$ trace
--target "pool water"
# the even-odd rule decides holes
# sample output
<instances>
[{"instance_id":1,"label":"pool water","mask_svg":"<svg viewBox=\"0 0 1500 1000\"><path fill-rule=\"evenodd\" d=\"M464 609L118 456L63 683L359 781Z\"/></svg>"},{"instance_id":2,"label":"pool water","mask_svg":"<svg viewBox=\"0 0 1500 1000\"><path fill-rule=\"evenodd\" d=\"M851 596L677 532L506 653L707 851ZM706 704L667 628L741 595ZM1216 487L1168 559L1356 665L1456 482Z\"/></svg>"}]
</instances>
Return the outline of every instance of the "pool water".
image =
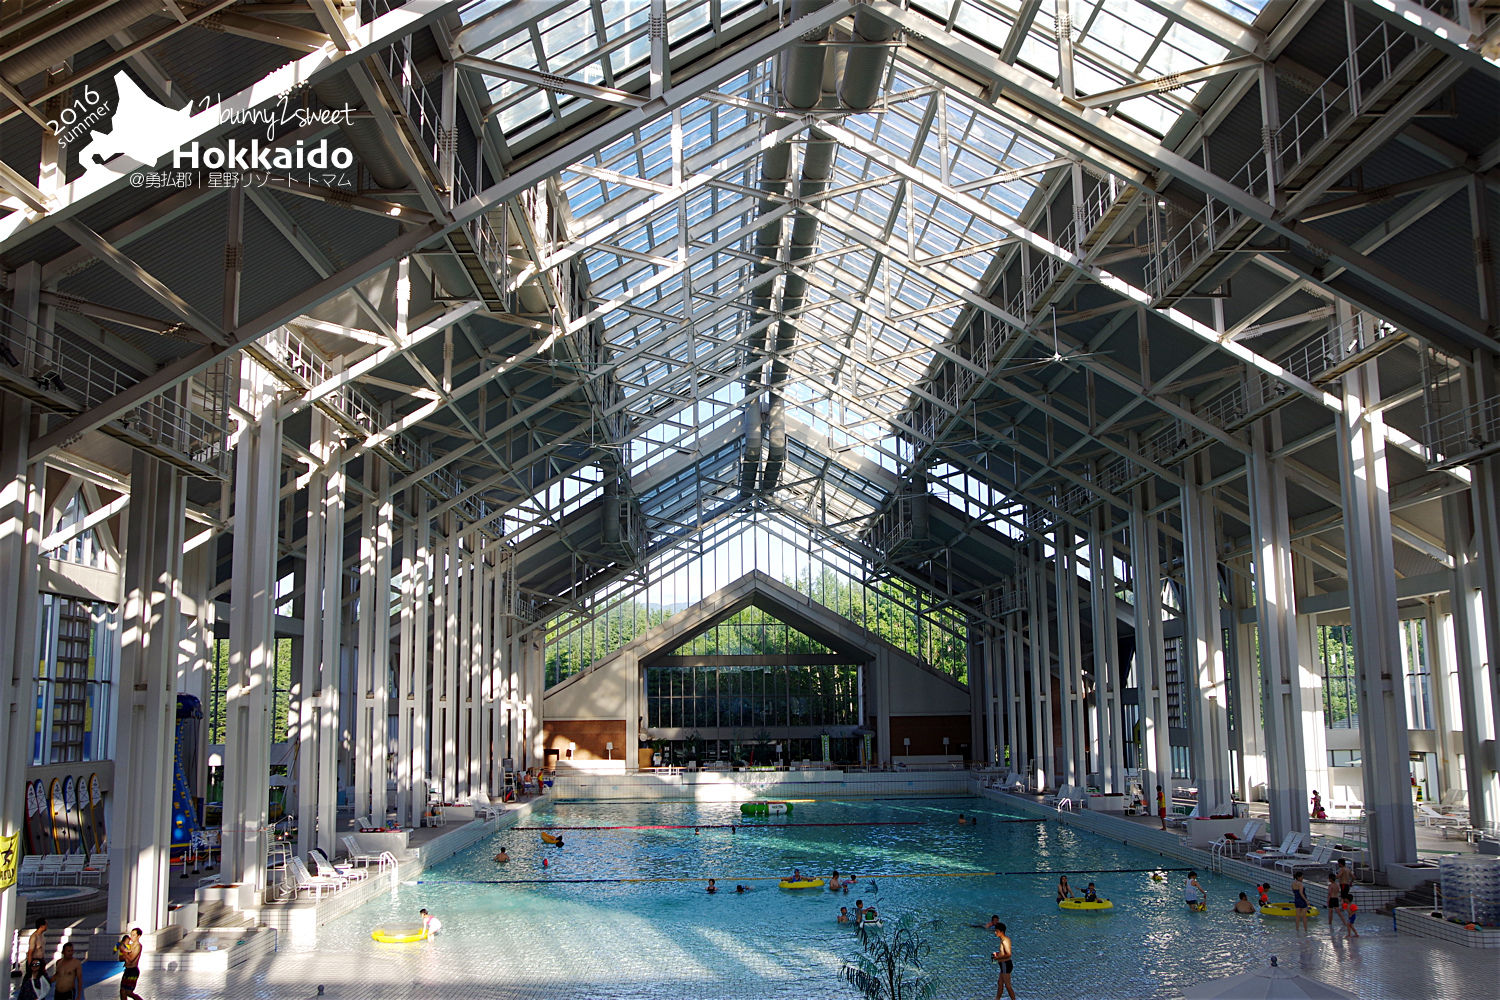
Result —
<instances>
[{"instance_id":1,"label":"pool water","mask_svg":"<svg viewBox=\"0 0 1500 1000\"><path fill-rule=\"evenodd\" d=\"M1207 912L1189 912L1183 904L1184 871L1167 871L1165 881L1152 881L1151 870L1182 863L1061 825L1008 814L988 799L944 798L798 801L791 816L750 821L731 803L559 803L540 808L519 825L558 830L566 846L543 846L537 829L506 830L424 873L420 880L333 922L319 933L318 952L358 954L389 971L392 981L419 980L434 969L460 964L476 983L493 983L505 996L627 998L854 996L838 979L839 968L859 951L854 928L835 923L839 908L861 898L891 924L909 914L932 948L925 967L937 977L939 998L992 996L995 987L994 938L979 927L995 912L1007 923L1014 944L1018 993L1074 997L1175 997L1175 987L1243 971L1273 954L1295 955L1298 939L1291 922L1229 913L1244 883L1199 873L1210 900ZM1057 872L1068 872L1076 891L1092 879L1115 909L1103 914L1060 913L1054 902ZM370 941L372 928L412 925L424 906L442 919L445 933L422 945L381 946ZM825 878L832 869L860 876L855 892L779 890L775 880L796 867ZM1363 913L1361 934L1392 934L1388 922ZM490 860L502 843L513 860L503 866ZM957 825L959 812L980 818L978 826ZM708 877L718 879L719 893L705 893ZM1321 913L1312 931L1327 937Z\"/></svg>"}]
</instances>

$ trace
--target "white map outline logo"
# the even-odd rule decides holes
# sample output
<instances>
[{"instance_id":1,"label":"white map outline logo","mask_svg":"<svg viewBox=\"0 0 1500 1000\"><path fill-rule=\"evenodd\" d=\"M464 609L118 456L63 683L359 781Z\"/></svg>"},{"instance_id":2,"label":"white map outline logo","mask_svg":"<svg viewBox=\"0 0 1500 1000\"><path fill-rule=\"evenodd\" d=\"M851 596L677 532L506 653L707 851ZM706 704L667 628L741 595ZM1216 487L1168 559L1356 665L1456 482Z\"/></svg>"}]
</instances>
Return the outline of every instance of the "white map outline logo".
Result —
<instances>
[{"instance_id":1,"label":"white map outline logo","mask_svg":"<svg viewBox=\"0 0 1500 1000\"><path fill-rule=\"evenodd\" d=\"M178 134L191 114L191 105L179 110L168 107L145 93L125 70L118 70L114 77L117 94L117 105L110 119L111 132L107 134L91 130L89 141L80 149L79 156L87 171L102 167L119 174L128 174L142 168L151 169L165 151L159 147L163 137Z\"/></svg>"}]
</instances>

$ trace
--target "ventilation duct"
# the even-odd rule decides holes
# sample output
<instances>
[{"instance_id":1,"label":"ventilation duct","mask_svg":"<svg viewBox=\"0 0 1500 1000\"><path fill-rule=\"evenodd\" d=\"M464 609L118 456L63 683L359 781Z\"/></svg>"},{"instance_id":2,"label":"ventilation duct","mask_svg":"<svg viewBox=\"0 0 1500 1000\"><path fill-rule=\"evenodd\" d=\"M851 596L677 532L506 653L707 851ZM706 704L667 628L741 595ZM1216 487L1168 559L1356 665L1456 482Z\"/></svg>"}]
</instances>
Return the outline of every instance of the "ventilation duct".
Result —
<instances>
[{"instance_id":1,"label":"ventilation duct","mask_svg":"<svg viewBox=\"0 0 1500 1000\"><path fill-rule=\"evenodd\" d=\"M762 474L761 491L767 493L775 489L785 464L786 450L786 433L783 401L779 394L772 391L767 422L765 467Z\"/></svg>"},{"instance_id":2,"label":"ventilation duct","mask_svg":"<svg viewBox=\"0 0 1500 1000\"><path fill-rule=\"evenodd\" d=\"M606 549L617 549L621 543L622 535L622 511L620 473L612 457L607 457L601 464L603 479L603 494L601 506L601 538Z\"/></svg>"},{"instance_id":3,"label":"ventilation duct","mask_svg":"<svg viewBox=\"0 0 1500 1000\"><path fill-rule=\"evenodd\" d=\"M762 416L758 399L749 399L743 407L744 432L745 438L741 461L740 489L743 495L748 495L754 491L758 474L762 450Z\"/></svg>"},{"instance_id":4,"label":"ventilation duct","mask_svg":"<svg viewBox=\"0 0 1500 1000\"><path fill-rule=\"evenodd\" d=\"M71 4L59 4L53 14L29 25L18 37L7 38L6 50L13 53L0 60L0 77L13 86L18 86L33 76L60 64L69 58L150 16L165 13L164 0L129 0L101 6L96 0L81 0ZM78 18L77 23L50 33L51 26ZM28 45L28 38L39 39Z\"/></svg>"},{"instance_id":5,"label":"ventilation duct","mask_svg":"<svg viewBox=\"0 0 1500 1000\"><path fill-rule=\"evenodd\" d=\"M876 44L858 45L850 49L839 93L842 105L852 110L866 111L874 105L879 95L887 61L887 49L884 43L894 38L895 26L862 6L856 9L854 17L854 41Z\"/></svg>"}]
</instances>

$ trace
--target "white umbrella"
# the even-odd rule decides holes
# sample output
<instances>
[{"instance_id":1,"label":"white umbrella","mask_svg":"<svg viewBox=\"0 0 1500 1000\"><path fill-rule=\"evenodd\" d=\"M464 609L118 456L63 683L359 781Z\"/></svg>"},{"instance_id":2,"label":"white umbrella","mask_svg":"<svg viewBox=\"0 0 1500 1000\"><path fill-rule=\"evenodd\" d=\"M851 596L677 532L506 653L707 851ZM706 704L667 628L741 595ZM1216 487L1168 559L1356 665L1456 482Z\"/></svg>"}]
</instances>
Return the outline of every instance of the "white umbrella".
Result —
<instances>
[{"instance_id":1,"label":"white umbrella","mask_svg":"<svg viewBox=\"0 0 1500 1000\"><path fill-rule=\"evenodd\" d=\"M1279 966L1274 955L1269 966L1246 973L1219 979L1184 988L1182 992L1186 1000L1359 1000L1357 995L1345 989L1303 976L1296 970Z\"/></svg>"}]
</instances>

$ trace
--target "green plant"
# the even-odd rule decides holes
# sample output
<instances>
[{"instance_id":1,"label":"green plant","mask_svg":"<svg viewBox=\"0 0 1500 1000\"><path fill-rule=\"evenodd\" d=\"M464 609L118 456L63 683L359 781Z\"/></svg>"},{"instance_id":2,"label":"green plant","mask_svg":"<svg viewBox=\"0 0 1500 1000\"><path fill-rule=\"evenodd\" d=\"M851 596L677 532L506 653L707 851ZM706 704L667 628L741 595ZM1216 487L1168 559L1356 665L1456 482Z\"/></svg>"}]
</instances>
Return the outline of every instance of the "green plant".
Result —
<instances>
[{"instance_id":1,"label":"green plant","mask_svg":"<svg viewBox=\"0 0 1500 1000\"><path fill-rule=\"evenodd\" d=\"M889 930L861 925L856 929L861 952L852 962L845 962L840 972L841 979L853 986L865 1000L928 1000L935 995L937 987L936 979L922 969L922 960L931 949L910 917L903 917Z\"/></svg>"}]
</instances>

